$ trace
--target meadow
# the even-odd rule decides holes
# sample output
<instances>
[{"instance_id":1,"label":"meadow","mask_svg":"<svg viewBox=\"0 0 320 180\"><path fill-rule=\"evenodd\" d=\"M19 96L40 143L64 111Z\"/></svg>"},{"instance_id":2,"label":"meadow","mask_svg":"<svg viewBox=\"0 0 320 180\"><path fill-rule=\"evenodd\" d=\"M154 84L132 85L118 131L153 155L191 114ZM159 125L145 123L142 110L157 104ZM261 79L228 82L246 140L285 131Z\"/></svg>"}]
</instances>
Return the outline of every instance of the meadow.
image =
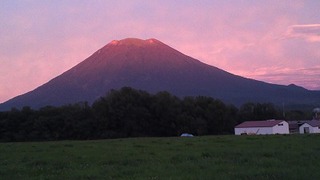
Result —
<instances>
[{"instance_id":1,"label":"meadow","mask_svg":"<svg viewBox=\"0 0 320 180\"><path fill-rule=\"evenodd\" d=\"M177 137L161 138L136 138L86 141L67 141L33 142L0 143L0 179L202 179L299 179L320 179L320 135L280 135L258 136L239 136L227 135L225 136L208 136L188 138Z\"/></svg>"}]
</instances>

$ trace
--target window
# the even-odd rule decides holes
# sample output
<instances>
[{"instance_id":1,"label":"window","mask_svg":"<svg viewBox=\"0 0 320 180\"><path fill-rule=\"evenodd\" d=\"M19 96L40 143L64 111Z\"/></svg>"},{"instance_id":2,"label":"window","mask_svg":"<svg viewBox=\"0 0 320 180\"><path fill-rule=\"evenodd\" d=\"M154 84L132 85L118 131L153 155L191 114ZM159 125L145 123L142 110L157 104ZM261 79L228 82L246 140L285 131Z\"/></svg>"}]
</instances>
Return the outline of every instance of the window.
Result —
<instances>
[{"instance_id":1,"label":"window","mask_svg":"<svg viewBox=\"0 0 320 180\"><path fill-rule=\"evenodd\" d=\"M278 126L283 126L283 123L279 123Z\"/></svg>"}]
</instances>

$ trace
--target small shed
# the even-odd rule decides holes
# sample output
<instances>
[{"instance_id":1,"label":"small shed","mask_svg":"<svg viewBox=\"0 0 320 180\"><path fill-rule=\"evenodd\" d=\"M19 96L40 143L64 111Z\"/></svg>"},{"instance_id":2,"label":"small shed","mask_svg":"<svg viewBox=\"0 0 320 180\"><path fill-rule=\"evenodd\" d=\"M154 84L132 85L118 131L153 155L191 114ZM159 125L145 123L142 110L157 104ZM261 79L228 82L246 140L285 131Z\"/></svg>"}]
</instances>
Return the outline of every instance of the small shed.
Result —
<instances>
[{"instance_id":1,"label":"small shed","mask_svg":"<svg viewBox=\"0 0 320 180\"><path fill-rule=\"evenodd\" d=\"M299 128L299 133L301 134L316 133L320 133L320 128L319 130L320 125L320 121L318 120L310 120L312 121L307 121L302 124Z\"/></svg>"},{"instance_id":2,"label":"small shed","mask_svg":"<svg viewBox=\"0 0 320 180\"><path fill-rule=\"evenodd\" d=\"M246 121L236 126L235 127L235 135L250 134L264 135L267 134L289 134L289 126L287 122L283 120L267 120L263 121Z\"/></svg>"}]
</instances>

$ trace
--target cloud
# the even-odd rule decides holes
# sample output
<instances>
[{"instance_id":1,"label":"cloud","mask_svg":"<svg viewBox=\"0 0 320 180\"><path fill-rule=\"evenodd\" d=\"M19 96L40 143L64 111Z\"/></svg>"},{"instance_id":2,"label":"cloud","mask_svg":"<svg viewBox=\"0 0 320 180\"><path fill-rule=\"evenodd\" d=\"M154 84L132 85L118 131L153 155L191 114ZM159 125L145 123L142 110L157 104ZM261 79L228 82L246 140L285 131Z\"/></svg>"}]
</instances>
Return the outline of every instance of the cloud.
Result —
<instances>
[{"instance_id":1,"label":"cloud","mask_svg":"<svg viewBox=\"0 0 320 180\"><path fill-rule=\"evenodd\" d=\"M287 28L286 37L291 38L301 38L307 41L312 42L320 42L320 24L307 24L303 25L292 25Z\"/></svg>"},{"instance_id":2,"label":"cloud","mask_svg":"<svg viewBox=\"0 0 320 180\"><path fill-rule=\"evenodd\" d=\"M258 79L268 82L272 83L273 82L277 82L284 85L295 84L308 88L313 90L320 89L320 85L318 80L316 79L320 79L320 66L314 66L316 67L304 68L293 68L273 67L259 68L252 72L247 72L246 76L251 78Z\"/></svg>"}]
</instances>

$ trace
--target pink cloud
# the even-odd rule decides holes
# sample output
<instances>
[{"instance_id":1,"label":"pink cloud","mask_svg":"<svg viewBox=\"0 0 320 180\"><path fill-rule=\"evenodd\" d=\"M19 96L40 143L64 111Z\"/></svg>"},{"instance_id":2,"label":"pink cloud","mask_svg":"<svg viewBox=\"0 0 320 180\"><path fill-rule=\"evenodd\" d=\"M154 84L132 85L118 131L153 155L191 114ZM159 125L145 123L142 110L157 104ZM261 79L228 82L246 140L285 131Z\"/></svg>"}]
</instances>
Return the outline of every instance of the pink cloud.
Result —
<instances>
[{"instance_id":1,"label":"pink cloud","mask_svg":"<svg viewBox=\"0 0 320 180\"><path fill-rule=\"evenodd\" d=\"M243 72L247 78L248 77L255 79L260 79L270 83L277 82L278 82L285 85L294 84L306 87L309 89L313 89L315 90L320 88L320 84L319 81L315 80L320 78L320 66L314 66L316 67L306 68L300 68L296 69L292 68L274 67L259 68L252 72Z\"/></svg>"},{"instance_id":2,"label":"pink cloud","mask_svg":"<svg viewBox=\"0 0 320 180\"><path fill-rule=\"evenodd\" d=\"M306 24L304 25L295 25L289 26L286 33L286 37L291 38L301 38L307 41L312 42L320 42L320 24Z\"/></svg>"}]
</instances>

